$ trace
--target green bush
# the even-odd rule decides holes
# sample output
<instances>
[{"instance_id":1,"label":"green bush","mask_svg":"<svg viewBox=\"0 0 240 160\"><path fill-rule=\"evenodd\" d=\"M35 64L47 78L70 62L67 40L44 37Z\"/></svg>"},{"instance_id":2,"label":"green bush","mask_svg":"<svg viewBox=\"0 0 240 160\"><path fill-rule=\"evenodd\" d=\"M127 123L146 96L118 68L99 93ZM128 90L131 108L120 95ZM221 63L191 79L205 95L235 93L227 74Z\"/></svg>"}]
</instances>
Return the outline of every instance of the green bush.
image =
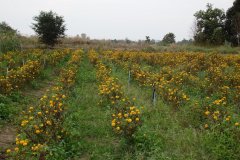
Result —
<instances>
[{"instance_id":1,"label":"green bush","mask_svg":"<svg viewBox=\"0 0 240 160\"><path fill-rule=\"evenodd\" d=\"M21 46L18 33L17 30L15 30L5 22L1 22L0 25L0 53L4 53L10 51L15 51L20 49L21 47Z\"/></svg>"},{"instance_id":2,"label":"green bush","mask_svg":"<svg viewBox=\"0 0 240 160\"><path fill-rule=\"evenodd\" d=\"M16 35L11 33L0 33L0 53L5 53L9 51L15 51L20 49L21 47L20 41Z\"/></svg>"},{"instance_id":3,"label":"green bush","mask_svg":"<svg viewBox=\"0 0 240 160\"><path fill-rule=\"evenodd\" d=\"M9 118L10 112L10 111L7 105L3 103L0 103L0 112L1 110L0 115L0 120L5 120Z\"/></svg>"}]
</instances>

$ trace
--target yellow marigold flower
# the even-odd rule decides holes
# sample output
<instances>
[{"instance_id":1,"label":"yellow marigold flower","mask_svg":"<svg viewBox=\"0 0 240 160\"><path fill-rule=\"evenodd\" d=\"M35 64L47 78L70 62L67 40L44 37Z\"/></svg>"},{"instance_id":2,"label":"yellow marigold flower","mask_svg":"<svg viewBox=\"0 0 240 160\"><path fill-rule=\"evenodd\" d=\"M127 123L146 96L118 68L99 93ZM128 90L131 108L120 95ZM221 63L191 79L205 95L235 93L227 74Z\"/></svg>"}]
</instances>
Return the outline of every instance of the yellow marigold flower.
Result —
<instances>
[{"instance_id":1,"label":"yellow marigold flower","mask_svg":"<svg viewBox=\"0 0 240 160\"><path fill-rule=\"evenodd\" d=\"M26 145L28 144L26 140L22 145L24 146L28 146Z\"/></svg>"},{"instance_id":2,"label":"yellow marigold flower","mask_svg":"<svg viewBox=\"0 0 240 160\"><path fill-rule=\"evenodd\" d=\"M187 97L184 93L183 95L183 99L186 99Z\"/></svg>"},{"instance_id":3,"label":"yellow marigold flower","mask_svg":"<svg viewBox=\"0 0 240 160\"><path fill-rule=\"evenodd\" d=\"M29 121L28 120L24 120L21 122L21 126L24 127Z\"/></svg>"},{"instance_id":4,"label":"yellow marigold flower","mask_svg":"<svg viewBox=\"0 0 240 160\"><path fill-rule=\"evenodd\" d=\"M128 118L130 119L127 119L127 122L130 123L132 122L132 119Z\"/></svg>"},{"instance_id":5,"label":"yellow marigold flower","mask_svg":"<svg viewBox=\"0 0 240 160\"><path fill-rule=\"evenodd\" d=\"M36 130L35 133L38 134L42 131L39 130Z\"/></svg>"},{"instance_id":6,"label":"yellow marigold flower","mask_svg":"<svg viewBox=\"0 0 240 160\"><path fill-rule=\"evenodd\" d=\"M112 127L115 127L116 125L117 124L113 122L112 125Z\"/></svg>"},{"instance_id":7,"label":"yellow marigold flower","mask_svg":"<svg viewBox=\"0 0 240 160\"><path fill-rule=\"evenodd\" d=\"M19 151L19 148L17 147L16 146L14 150L17 152Z\"/></svg>"},{"instance_id":8,"label":"yellow marigold flower","mask_svg":"<svg viewBox=\"0 0 240 160\"><path fill-rule=\"evenodd\" d=\"M237 122L236 121L235 126L239 126L239 123Z\"/></svg>"},{"instance_id":9,"label":"yellow marigold flower","mask_svg":"<svg viewBox=\"0 0 240 160\"><path fill-rule=\"evenodd\" d=\"M122 117L122 113L119 113L118 116L120 119Z\"/></svg>"},{"instance_id":10,"label":"yellow marigold flower","mask_svg":"<svg viewBox=\"0 0 240 160\"><path fill-rule=\"evenodd\" d=\"M18 143L22 144L26 141L22 140L19 140L21 141Z\"/></svg>"},{"instance_id":11,"label":"yellow marigold flower","mask_svg":"<svg viewBox=\"0 0 240 160\"><path fill-rule=\"evenodd\" d=\"M209 126L210 125L206 124L204 126L205 129L209 128Z\"/></svg>"},{"instance_id":12,"label":"yellow marigold flower","mask_svg":"<svg viewBox=\"0 0 240 160\"><path fill-rule=\"evenodd\" d=\"M50 100L50 107L53 107L54 105L52 100Z\"/></svg>"},{"instance_id":13,"label":"yellow marigold flower","mask_svg":"<svg viewBox=\"0 0 240 160\"><path fill-rule=\"evenodd\" d=\"M207 116L211 113L207 110L206 112L205 112L206 117Z\"/></svg>"},{"instance_id":14,"label":"yellow marigold flower","mask_svg":"<svg viewBox=\"0 0 240 160\"><path fill-rule=\"evenodd\" d=\"M212 117L216 120L218 120L218 117L215 115Z\"/></svg>"},{"instance_id":15,"label":"yellow marigold flower","mask_svg":"<svg viewBox=\"0 0 240 160\"><path fill-rule=\"evenodd\" d=\"M42 115L42 112L40 112L36 113L40 116Z\"/></svg>"},{"instance_id":16,"label":"yellow marigold flower","mask_svg":"<svg viewBox=\"0 0 240 160\"><path fill-rule=\"evenodd\" d=\"M116 127L116 131L117 129L119 132L120 128L121 127Z\"/></svg>"},{"instance_id":17,"label":"yellow marigold flower","mask_svg":"<svg viewBox=\"0 0 240 160\"><path fill-rule=\"evenodd\" d=\"M138 122L139 120L139 118L137 118L134 120Z\"/></svg>"},{"instance_id":18,"label":"yellow marigold flower","mask_svg":"<svg viewBox=\"0 0 240 160\"><path fill-rule=\"evenodd\" d=\"M227 116L225 120L227 121L230 121L230 117L231 118L229 115L228 118Z\"/></svg>"},{"instance_id":19,"label":"yellow marigold flower","mask_svg":"<svg viewBox=\"0 0 240 160\"><path fill-rule=\"evenodd\" d=\"M133 106L131 107L130 108L131 111L135 109L135 107Z\"/></svg>"},{"instance_id":20,"label":"yellow marigold flower","mask_svg":"<svg viewBox=\"0 0 240 160\"><path fill-rule=\"evenodd\" d=\"M48 121L45 122L49 125L52 125L51 121L48 120Z\"/></svg>"},{"instance_id":21,"label":"yellow marigold flower","mask_svg":"<svg viewBox=\"0 0 240 160\"><path fill-rule=\"evenodd\" d=\"M6 152L6 153L10 153L11 151L11 149L7 149Z\"/></svg>"}]
</instances>

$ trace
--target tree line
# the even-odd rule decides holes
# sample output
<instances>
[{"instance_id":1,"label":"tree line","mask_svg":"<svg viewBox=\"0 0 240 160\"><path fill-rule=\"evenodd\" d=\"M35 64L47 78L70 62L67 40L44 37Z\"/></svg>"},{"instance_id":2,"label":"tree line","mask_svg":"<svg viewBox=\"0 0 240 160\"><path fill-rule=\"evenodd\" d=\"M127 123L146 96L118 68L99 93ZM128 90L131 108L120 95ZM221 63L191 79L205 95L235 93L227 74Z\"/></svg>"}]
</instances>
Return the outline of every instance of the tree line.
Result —
<instances>
[{"instance_id":1,"label":"tree line","mask_svg":"<svg viewBox=\"0 0 240 160\"><path fill-rule=\"evenodd\" d=\"M226 13L222 9L214 8L212 4L207 4L206 10L200 10L194 14L195 18L195 23L193 31L194 33L193 38L195 44L206 45L222 45L227 42L231 44L231 46L240 46L240 0L235 0L232 7L229 8ZM32 24L32 28L36 33L40 41L50 47L52 47L59 42L59 39L65 36L66 27L65 22L63 17L58 15L52 11L46 12L41 11L39 15L34 17L33 20L36 22ZM0 37L5 37L1 35L7 35L13 37L17 35L17 31L13 29L4 22L0 24ZM161 44L169 44L176 43L175 37L174 33L170 32L163 37ZM8 49L10 45L8 43L13 42L14 37L10 39L7 44L5 44L5 39L1 40L0 38L0 52L4 48ZM150 44L156 40L151 40L149 36L146 36L145 42ZM187 42L193 42L191 40ZM14 43L14 45L20 43Z\"/></svg>"},{"instance_id":2,"label":"tree line","mask_svg":"<svg viewBox=\"0 0 240 160\"><path fill-rule=\"evenodd\" d=\"M213 4L207 4L207 6L206 10L201 10L195 13L194 15L196 19L196 21L194 31L194 35L193 37L196 44L209 45L222 45L227 42L231 44L233 46L240 46L240 0L235 0L232 7L229 8L226 12L226 13L222 10L217 8L213 8Z\"/></svg>"}]
</instances>

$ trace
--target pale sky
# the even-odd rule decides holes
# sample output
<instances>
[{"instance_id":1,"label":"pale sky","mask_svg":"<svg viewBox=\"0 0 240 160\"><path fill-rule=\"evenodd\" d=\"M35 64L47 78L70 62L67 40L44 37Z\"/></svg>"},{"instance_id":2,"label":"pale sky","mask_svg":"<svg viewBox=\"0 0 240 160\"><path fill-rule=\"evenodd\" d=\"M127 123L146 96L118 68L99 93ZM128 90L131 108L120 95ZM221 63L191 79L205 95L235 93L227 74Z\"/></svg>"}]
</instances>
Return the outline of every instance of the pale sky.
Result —
<instances>
[{"instance_id":1,"label":"pale sky","mask_svg":"<svg viewBox=\"0 0 240 160\"><path fill-rule=\"evenodd\" d=\"M175 33L177 40L181 40L184 38L190 38L191 28L194 18L193 14L198 10L205 9L207 3L212 3L215 7L226 10L231 7L234 0L0 0L0 22L4 21L21 33L27 35L33 35L34 31L30 28L33 21L33 17L39 14L40 11L47 11L51 10L64 17L67 27L66 34L71 36L83 33L86 33L92 39L123 39L128 38L132 40L144 39L148 35L152 39L161 40L166 33L171 32Z\"/></svg>"}]
</instances>

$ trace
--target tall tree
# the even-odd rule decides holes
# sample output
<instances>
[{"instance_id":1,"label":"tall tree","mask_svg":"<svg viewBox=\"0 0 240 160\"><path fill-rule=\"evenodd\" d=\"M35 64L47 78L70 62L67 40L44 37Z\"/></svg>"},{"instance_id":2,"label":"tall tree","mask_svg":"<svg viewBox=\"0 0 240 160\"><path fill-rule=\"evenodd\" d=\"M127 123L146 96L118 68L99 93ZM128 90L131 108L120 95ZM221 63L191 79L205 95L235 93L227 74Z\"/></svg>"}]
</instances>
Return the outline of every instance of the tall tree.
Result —
<instances>
[{"instance_id":1,"label":"tall tree","mask_svg":"<svg viewBox=\"0 0 240 160\"><path fill-rule=\"evenodd\" d=\"M162 40L163 43L166 44L171 44L177 42L175 41L175 37L174 33L170 33L166 34Z\"/></svg>"},{"instance_id":2,"label":"tall tree","mask_svg":"<svg viewBox=\"0 0 240 160\"><path fill-rule=\"evenodd\" d=\"M35 23L33 23L33 27L32 27L39 37L40 41L45 44L52 47L53 46L58 42L59 38L61 38L65 36L64 31L65 33L66 27L64 23L64 20L62 16L59 16L51 11L49 12L45 12L41 11L39 15L34 17L33 19L37 22Z\"/></svg>"},{"instance_id":3,"label":"tall tree","mask_svg":"<svg viewBox=\"0 0 240 160\"><path fill-rule=\"evenodd\" d=\"M195 34L194 37L195 42L199 44L219 45L223 44L225 40L224 24L225 22L225 14L223 10L217 8L213 8L212 4L207 4L207 8L206 11L202 10L199 11L194 14L194 15L196 19L196 25L197 29Z\"/></svg>"},{"instance_id":4,"label":"tall tree","mask_svg":"<svg viewBox=\"0 0 240 160\"><path fill-rule=\"evenodd\" d=\"M225 27L227 35L227 40L232 43L233 46L240 46L240 0L235 0L232 7L228 9L227 13L226 14L226 18L227 16Z\"/></svg>"}]
</instances>

